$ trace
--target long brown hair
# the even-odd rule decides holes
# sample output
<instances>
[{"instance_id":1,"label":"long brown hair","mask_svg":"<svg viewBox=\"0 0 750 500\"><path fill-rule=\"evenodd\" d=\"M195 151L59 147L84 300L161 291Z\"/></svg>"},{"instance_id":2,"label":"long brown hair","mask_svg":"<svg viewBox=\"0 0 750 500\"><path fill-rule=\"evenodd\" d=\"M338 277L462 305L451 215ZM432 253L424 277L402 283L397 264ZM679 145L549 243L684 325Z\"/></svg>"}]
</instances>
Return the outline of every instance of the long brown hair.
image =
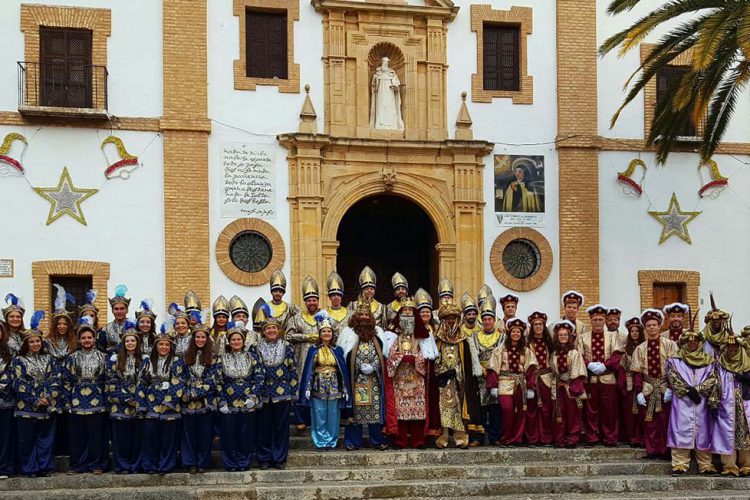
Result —
<instances>
[{"instance_id":1,"label":"long brown hair","mask_svg":"<svg viewBox=\"0 0 750 500\"><path fill-rule=\"evenodd\" d=\"M51 340L58 338L57 327L61 319L66 322L68 326L68 330L64 337L68 348L68 352L71 353L75 351L78 345L77 334L69 317L65 315L55 317L54 324L51 325L50 331L44 337ZM94 334L95 340L96 338L96 334Z\"/></svg>"},{"instance_id":2,"label":"long brown hair","mask_svg":"<svg viewBox=\"0 0 750 500\"><path fill-rule=\"evenodd\" d=\"M546 348L548 353L550 353L554 350L554 346L551 334L546 324L545 324L543 329L542 336L542 341ZM527 336L526 341L526 345L531 346L535 336L533 329L533 322L531 322Z\"/></svg>"},{"instance_id":3,"label":"long brown hair","mask_svg":"<svg viewBox=\"0 0 750 500\"><path fill-rule=\"evenodd\" d=\"M124 336L123 340L120 344L117 354L117 369L120 373L124 373L126 368L128 354L124 344ZM142 358L141 351L142 350L141 343L141 339L139 335L127 335L135 337L136 341L136 347L134 352L135 368L136 372L138 371L141 365Z\"/></svg>"},{"instance_id":4,"label":"long brown hair","mask_svg":"<svg viewBox=\"0 0 750 500\"><path fill-rule=\"evenodd\" d=\"M0 321L0 341L8 342L10 335L9 331L6 327L6 324L2 321Z\"/></svg>"},{"instance_id":5,"label":"long brown hair","mask_svg":"<svg viewBox=\"0 0 750 500\"><path fill-rule=\"evenodd\" d=\"M213 359L213 340L208 332L201 330L197 330L203 332L206 336L206 343L202 350L199 360L200 364L206 367L211 366ZM194 331L191 336L190 342L185 352L183 359L188 366L193 366L196 362L198 348L195 342L195 335L198 331Z\"/></svg>"},{"instance_id":6,"label":"long brown hair","mask_svg":"<svg viewBox=\"0 0 750 500\"><path fill-rule=\"evenodd\" d=\"M636 347L645 341L645 337L644 328L636 326L631 326L631 328L635 327L638 328L639 334L638 340L635 343L633 340L630 333L630 328L628 328L628 334L625 347L626 353L631 356L633 352Z\"/></svg>"},{"instance_id":7,"label":"long brown hair","mask_svg":"<svg viewBox=\"0 0 750 500\"><path fill-rule=\"evenodd\" d=\"M522 331L517 347L523 353L528 344L524 335ZM504 344L506 349L510 349L512 346L511 332L510 327L506 333ZM518 328L517 326L513 328Z\"/></svg>"}]
</instances>

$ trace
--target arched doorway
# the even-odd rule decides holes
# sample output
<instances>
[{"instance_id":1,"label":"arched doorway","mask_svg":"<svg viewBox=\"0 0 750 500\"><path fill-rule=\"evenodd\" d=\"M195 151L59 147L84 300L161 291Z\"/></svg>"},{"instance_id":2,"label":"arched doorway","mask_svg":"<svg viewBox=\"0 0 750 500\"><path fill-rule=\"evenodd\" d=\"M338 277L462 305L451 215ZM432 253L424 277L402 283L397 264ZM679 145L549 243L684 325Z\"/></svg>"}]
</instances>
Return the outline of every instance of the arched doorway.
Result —
<instances>
[{"instance_id":1,"label":"arched doorway","mask_svg":"<svg viewBox=\"0 0 750 500\"><path fill-rule=\"evenodd\" d=\"M412 295L421 286L433 295L437 287L438 276L437 235L430 217L415 203L402 197L393 195L378 195L365 198L351 206L340 222L337 233L338 247L336 267L345 284L344 304L356 298L359 291L358 276L363 266L368 265L375 271L378 282L376 297L380 302L386 303L392 300L391 276L398 271L407 277Z\"/></svg>"}]
</instances>

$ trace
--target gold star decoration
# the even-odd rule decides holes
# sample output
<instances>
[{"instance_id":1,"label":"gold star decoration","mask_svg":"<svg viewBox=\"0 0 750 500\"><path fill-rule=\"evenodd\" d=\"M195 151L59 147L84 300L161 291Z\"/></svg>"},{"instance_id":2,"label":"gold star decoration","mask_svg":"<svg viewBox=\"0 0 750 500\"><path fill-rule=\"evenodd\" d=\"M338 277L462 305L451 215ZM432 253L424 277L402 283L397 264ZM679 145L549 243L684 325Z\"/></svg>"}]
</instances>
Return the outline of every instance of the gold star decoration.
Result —
<instances>
[{"instance_id":1,"label":"gold star decoration","mask_svg":"<svg viewBox=\"0 0 750 500\"><path fill-rule=\"evenodd\" d=\"M76 188L73 183L66 166L64 167L57 186L49 188L33 188L37 193L51 203L51 205L46 224L49 225L64 215L68 215L84 225L88 225L81 208L81 203L98 192L98 189L92 189Z\"/></svg>"},{"instance_id":2,"label":"gold star decoration","mask_svg":"<svg viewBox=\"0 0 750 500\"><path fill-rule=\"evenodd\" d=\"M700 211L694 212L690 212L682 211L675 193L673 193L671 199L669 207L666 211L661 212L657 211L649 211L648 213L658 221L663 226L659 243L661 244L672 236L676 235L689 244L692 244L687 225L701 213Z\"/></svg>"}]
</instances>

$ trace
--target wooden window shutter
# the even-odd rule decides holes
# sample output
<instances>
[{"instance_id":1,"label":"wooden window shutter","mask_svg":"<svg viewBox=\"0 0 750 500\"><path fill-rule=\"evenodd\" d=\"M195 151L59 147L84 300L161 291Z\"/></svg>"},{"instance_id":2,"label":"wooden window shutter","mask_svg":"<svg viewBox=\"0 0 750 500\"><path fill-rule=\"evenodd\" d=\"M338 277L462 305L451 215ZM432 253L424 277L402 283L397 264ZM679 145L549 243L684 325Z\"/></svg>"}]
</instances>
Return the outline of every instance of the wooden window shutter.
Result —
<instances>
[{"instance_id":1,"label":"wooden window shutter","mask_svg":"<svg viewBox=\"0 0 750 500\"><path fill-rule=\"evenodd\" d=\"M91 107L92 95L92 34L91 30L40 27L40 80L41 104L47 106L76 107L86 108Z\"/></svg>"},{"instance_id":2,"label":"wooden window shutter","mask_svg":"<svg viewBox=\"0 0 750 500\"><path fill-rule=\"evenodd\" d=\"M264 12L247 9L246 14L246 40L247 76L258 78L275 78L288 79L287 46L287 12Z\"/></svg>"},{"instance_id":3,"label":"wooden window shutter","mask_svg":"<svg viewBox=\"0 0 750 500\"><path fill-rule=\"evenodd\" d=\"M484 90L520 91L520 29L516 26L512 26L485 24L483 28L483 58Z\"/></svg>"},{"instance_id":4,"label":"wooden window shutter","mask_svg":"<svg viewBox=\"0 0 750 500\"><path fill-rule=\"evenodd\" d=\"M687 68L676 66L668 66L657 72L656 79L656 91L657 109L661 106L666 104L669 99L677 90L684 75L689 71ZM696 128L694 123L688 123L683 126L678 135L689 137L696 137Z\"/></svg>"}]
</instances>

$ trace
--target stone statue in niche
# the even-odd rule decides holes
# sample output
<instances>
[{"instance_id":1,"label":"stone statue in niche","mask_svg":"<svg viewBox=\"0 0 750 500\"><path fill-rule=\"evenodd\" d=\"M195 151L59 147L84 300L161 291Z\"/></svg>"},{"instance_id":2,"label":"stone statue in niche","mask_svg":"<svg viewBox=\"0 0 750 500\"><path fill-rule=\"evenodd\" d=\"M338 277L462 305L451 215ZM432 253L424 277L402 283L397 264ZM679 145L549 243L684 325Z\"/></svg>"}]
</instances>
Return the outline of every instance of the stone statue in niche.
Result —
<instances>
[{"instance_id":1,"label":"stone statue in niche","mask_svg":"<svg viewBox=\"0 0 750 500\"><path fill-rule=\"evenodd\" d=\"M370 126L376 129L395 130L404 130L404 124L401 112L401 84L395 71L389 67L389 57L382 57L380 66L376 70L371 83L371 103Z\"/></svg>"}]
</instances>

